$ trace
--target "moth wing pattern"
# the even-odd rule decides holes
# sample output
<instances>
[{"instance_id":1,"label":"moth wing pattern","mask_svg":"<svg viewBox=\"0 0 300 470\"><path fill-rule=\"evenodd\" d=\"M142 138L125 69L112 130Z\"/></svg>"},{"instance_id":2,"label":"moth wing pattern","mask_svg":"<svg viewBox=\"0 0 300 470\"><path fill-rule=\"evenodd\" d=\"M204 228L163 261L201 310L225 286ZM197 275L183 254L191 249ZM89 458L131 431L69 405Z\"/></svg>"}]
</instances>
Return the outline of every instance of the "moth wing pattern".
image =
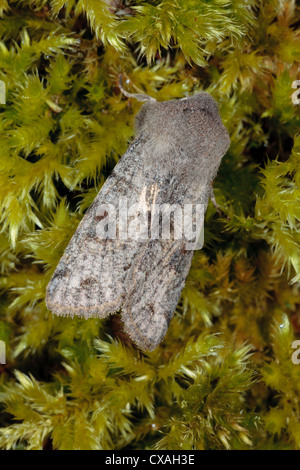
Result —
<instances>
[{"instance_id":1,"label":"moth wing pattern","mask_svg":"<svg viewBox=\"0 0 300 470\"><path fill-rule=\"evenodd\" d=\"M229 137L219 115L216 103L208 93L199 93L191 97L165 102L146 103L137 116L137 137L117 165L83 218L60 261L47 289L46 304L54 313L62 315L79 315L87 318L93 316L104 317L111 313L121 312L125 329L134 342L143 350L154 350L164 337L176 307L190 267L193 255L192 249L186 249L186 238L156 239L152 237L143 240L98 238L96 228L99 218L98 209L102 203L115 205L117 200L123 197L127 198L128 205L143 204L148 208L153 204L178 204L182 207L186 204L201 204L205 212L211 193L211 185L216 175L222 158L229 146Z\"/></svg>"},{"instance_id":2,"label":"moth wing pattern","mask_svg":"<svg viewBox=\"0 0 300 470\"><path fill-rule=\"evenodd\" d=\"M185 251L182 242L176 240L171 243L166 243L162 246L160 242L156 241L149 243L142 255L135 265L131 282L128 286L128 295L122 309L122 316L126 330L131 338L140 348L152 351L157 347L164 337L176 307L186 280L190 267L193 255L193 251Z\"/></svg>"},{"instance_id":3,"label":"moth wing pattern","mask_svg":"<svg viewBox=\"0 0 300 470\"><path fill-rule=\"evenodd\" d=\"M139 151L143 146L141 140L136 140L116 166L80 223L62 257L48 286L46 301L48 308L58 315L81 316L86 318L95 316L104 317L122 309L122 317L126 330L135 343L149 350L154 349L164 337L176 306L187 275L189 270L193 252L185 252L182 241L174 240L148 240L143 242L134 240L104 239L97 238L95 228L98 218L97 209L101 203L113 203L122 196L129 198L128 205L135 203L141 199L141 193L149 207L154 203L160 204L168 202L172 203L178 199L170 187L168 178L162 178L156 173L144 172L143 162Z\"/></svg>"},{"instance_id":4,"label":"moth wing pattern","mask_svg":"<svg viewBox=\"0 0 300 470\"><path fill-rule=\"evenodd\" d=\"M134 257L134 250L139 250L139 246L135 243L130 243L126 240L98 238L95 230L99 216L97 210L100 205L110 203L114 204L119 197L123 196L129 198L128 204L136 200L145 184L141 170L141 162L138 149L142 146L140 139L136 139L118 163L84 216L58 264L47 288L46 299L47 306L54 314L71 316L78 315L86 318L95 316L104 317L119 310L121 306L126 292L125 279L128 275L127 270Z\"/></svg>"},{"instance_id":5,"label":"moth wing pattern","mask_svg":"<svg viewBox=\"0 0 300 470\"><path fill-rule=\"evenodd\" d=\"M133 341L142 349L152 351L159 345L165 335L177 305L191 265L194 251L187 247L188 241L183 233L181 238L174 240L174 230L170 239L149 239L139 250L130 273L130 278L126 281L127 293L121 313L125 329ZM180 182L180 176L166 175L162 177L157 175L156 184L159 184L159 189L156 194L155 203L162 208L164 204L168 204L171 209L177 203L183 214L184 204L202 204L205 210L209 199L210 189L209 185L204 184L197 193L191 191ZM171 220L167 217L167 222Z\"/></svg>"}]
</instances>

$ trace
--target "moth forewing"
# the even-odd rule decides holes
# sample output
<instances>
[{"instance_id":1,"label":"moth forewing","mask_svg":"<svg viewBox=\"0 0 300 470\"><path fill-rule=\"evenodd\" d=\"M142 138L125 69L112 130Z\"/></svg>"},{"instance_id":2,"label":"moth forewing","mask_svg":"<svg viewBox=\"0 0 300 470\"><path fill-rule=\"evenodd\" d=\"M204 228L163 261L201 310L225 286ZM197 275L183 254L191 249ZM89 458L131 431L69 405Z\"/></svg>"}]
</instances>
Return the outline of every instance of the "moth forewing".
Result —
<instances>
[{"instance_id":1,"label":"moth forewing","mask_svg":"<svg viewBox=\"0 0 300 470\"><path fill-rule=\"evenodd\" d=\"M217 105L208 93L199 93L191 97L165 102L150 101L143 105L136 119L136 137L105 183L77 229L57 267L47 289L46 303L49 309L60 315L79 315L87 318L93 316L103 317L112 313L120 312L127 332L134 342L144 350L154 350L164 337L177 304L191 264L194 249L201 247L201 234L203 230L203 218L211 193L211 185L216 175L222 158L229 146L229 137L219 115ZM190 236L197 218L193 210L187 216L190 205L196 210L198 205L201 209L202 225L197 224L194 241Z\"/></svg>"}]
</instances>

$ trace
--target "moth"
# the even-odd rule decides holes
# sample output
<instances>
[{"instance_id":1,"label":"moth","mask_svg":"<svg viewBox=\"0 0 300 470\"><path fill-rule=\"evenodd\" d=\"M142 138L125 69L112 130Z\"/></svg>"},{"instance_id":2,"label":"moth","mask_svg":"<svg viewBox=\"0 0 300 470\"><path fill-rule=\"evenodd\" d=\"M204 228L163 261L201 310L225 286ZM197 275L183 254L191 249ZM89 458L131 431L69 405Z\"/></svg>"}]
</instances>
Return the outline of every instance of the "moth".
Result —
<instances>
[{"instance_id":1,"label":"moth","mask_svg":"<svg viewBox=\"0 0 300 470\"><path fill-rule=\"evenodd\" d=\"M124 324L124 328L135 344L143 350L153 351L164 338L183 289L190 267L194 250L189 248L187 236L175 237L175 217L170 220L170 237L162 237L160 227L155 236L147 236L151 227L151 215L145 216L149 223L142 239L132 236L137 225L136 221L141 214L131 216L124 222L122 218L129 207L136 205L147 210L151 207L183 207L201 205L205 211L212 193L212 184L224 155L230 144L229 135L221 120L216 102L207 92L200 92L186 98L159 102L149 97L129 94L122 89L126 96L133 96L145 101L136 117L136 135L133 141L108 178L83 218L65 251L47 287L46 305L54 314L61 315L102 318L114 313L120 313ZM112 212L121 216L117 222L109 221L109 211L104 208L116 208ZM131 222L131 237L128 235L128 226Z\"/></svg>"}]
</instances>

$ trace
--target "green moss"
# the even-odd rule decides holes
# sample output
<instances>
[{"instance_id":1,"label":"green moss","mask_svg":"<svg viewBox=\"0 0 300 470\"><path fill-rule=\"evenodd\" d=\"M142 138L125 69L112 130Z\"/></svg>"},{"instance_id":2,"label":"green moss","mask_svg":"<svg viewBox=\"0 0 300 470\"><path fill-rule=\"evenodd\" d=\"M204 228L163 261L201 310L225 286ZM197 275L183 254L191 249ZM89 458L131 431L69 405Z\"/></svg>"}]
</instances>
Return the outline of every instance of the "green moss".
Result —
<instances>
[{"instance_id":1,"label":"green moss","mask_svg":"<svg viewBox=\"0 0 300 470\"><path fill-rule=\"evenodd\" d=\"M0 78L7 87L6 105L0 105L0 292L0 339L6 342L7 364L0 367L0 396L2 403L0 448L53 449L280 449L300 449L300 366L292 362L292 341L300 335L299 298L300 264L300 106L292 103L292 81L299 79L300 51L298 30L300 11L295 2L274 0L189 1L25 0L12 1L0 0ZM45 289L62 254L83 215L134 134L134 117L141 104L122 95L117 85L119 73L123 73L128 91L140 90L161 100L178 98L206 89L218 101L221 115L232 140L214 185L222 216L210 205L206 214L205 248L195 254L186 286L164 342L151 355L138 351L123 332L119 318L85 320L54 317L45 307Z\"/></svg>"}]
</instances>

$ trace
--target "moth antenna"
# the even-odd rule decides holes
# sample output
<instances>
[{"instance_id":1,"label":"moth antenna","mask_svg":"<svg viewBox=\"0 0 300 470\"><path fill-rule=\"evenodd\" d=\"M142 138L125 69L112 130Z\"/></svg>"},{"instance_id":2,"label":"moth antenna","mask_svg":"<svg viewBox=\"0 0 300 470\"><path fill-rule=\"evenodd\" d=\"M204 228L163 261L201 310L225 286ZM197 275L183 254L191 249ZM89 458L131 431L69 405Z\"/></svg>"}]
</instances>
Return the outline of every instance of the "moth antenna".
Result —
<instances>
[{"instance_id":1,"label":"moth antenna","mask_svg":"<svg viewBox=\"0 0 300 470\"><path fill-rule=\"evenodd\" d=\"M122 82L122 74L120 74L119 77L119 87L121 91L125 96L129 98L133 98L141 102L145 102L149 101L156 102L157 100L149 95L137 93L130 93L126 91L123 87Z\"/></svg>"}]
</instances>

